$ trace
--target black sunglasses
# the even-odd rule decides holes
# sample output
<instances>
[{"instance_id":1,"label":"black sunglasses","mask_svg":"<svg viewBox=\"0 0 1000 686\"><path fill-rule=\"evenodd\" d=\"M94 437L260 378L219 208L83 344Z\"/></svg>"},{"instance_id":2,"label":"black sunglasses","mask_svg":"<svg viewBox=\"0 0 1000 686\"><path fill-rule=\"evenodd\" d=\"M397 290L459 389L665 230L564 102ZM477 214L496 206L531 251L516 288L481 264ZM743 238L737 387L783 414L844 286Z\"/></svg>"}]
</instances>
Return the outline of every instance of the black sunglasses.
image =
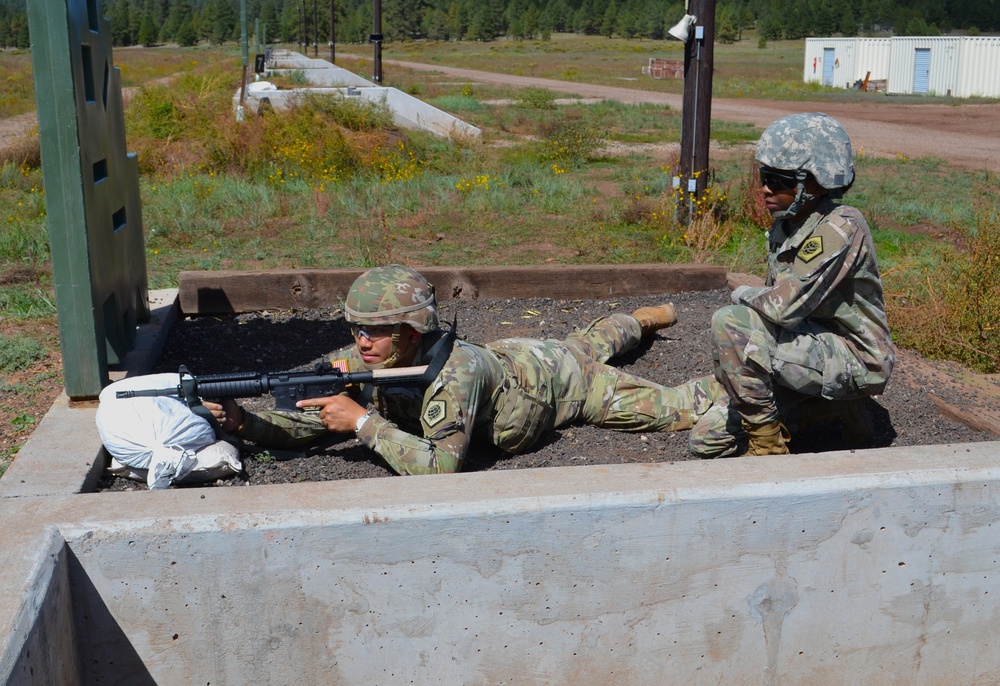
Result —
<instances>
[{"instance_id":1,"label":"black sunglasses","mask_svg":"<svg viewBox=\"0 0 1000 686\"><path fill-rule=\"evenodd\" d=\"M790 173L766 167L760 167L759 172L762 186L767 186L771 191L775 192L794 189L799 181L798 177L796 173Z\"/></svg>"}]
</instances>

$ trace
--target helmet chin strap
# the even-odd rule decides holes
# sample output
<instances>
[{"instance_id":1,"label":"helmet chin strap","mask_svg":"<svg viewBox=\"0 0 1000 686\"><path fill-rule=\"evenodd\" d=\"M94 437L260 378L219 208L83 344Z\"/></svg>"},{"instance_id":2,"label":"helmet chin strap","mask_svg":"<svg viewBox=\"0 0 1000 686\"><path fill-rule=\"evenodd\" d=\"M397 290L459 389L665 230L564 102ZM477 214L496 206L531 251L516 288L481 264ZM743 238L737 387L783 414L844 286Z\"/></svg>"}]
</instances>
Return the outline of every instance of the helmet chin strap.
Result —
<instances>
[{"instance_id":1,"label":"helmet chin strap","mask_svg":"<svg viewBox=\"0 0 1000 686\"><path fill-rule=\"evenodd\" d=\"M394 324L393 332L391 336L391 353L386 360L380 363L372 364L368 364L362 361L362 365L368 370L378 370L393 367L410 349L412 345L407 347L407 349L400 352L398 347L402 325L399 323Z\"/></svg>"},{"instance_id":2,"label":"helmet chin strap","mask_svg":"<svg viewBox=\"0 0 1000 686\"><path fill-rule=\"evenodd\" d=\"M819 196L806 192L805 187L805 182L809 173L801 169L796 172L796 194L794 200L786 210L775 212L772 216L777 219L791 218L798 214L807 203Z\"/></svg>"}]
</instances>

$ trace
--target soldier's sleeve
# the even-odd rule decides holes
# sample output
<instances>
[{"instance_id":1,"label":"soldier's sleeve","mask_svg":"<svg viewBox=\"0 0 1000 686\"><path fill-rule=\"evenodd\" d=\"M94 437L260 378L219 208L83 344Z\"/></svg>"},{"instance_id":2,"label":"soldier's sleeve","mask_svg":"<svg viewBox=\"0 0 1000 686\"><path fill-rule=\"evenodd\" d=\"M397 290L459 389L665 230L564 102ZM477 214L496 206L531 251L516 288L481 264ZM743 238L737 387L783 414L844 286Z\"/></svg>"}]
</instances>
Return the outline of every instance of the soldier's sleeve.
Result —
<instances>
[{"instance_id":1,"label":"soldier's sleeve","mask_svg":"<svg viewBox=\"0 0 1000 686\"><path fill-rule=\"evenodd\" d=\"M408 433L386 418L374 414L363 426L358 438L376 452L399 474L412 474L453 473L461 470L470 442L478 413L492 393L485 376L472 358L467 358L463 352L450 359L434 382L424 394L420 418L423 436L418 436Z\"/></svg>"},{"instance_id":2,"label":"soldier's sleeve","mask_svg":"<svg viewBox=\"0 0 1000 686\"><path fill-rule=\"evenodd\" d=\"M298 448L329 433L319 417L319 412L299 412L269 411L254 413L248 411L245 425L239 437L266 447L283 449Z\"/></svg>"},{"instance_id":3,"label":"soldier's sleeve","mask_svg":"<svg viewBox=\"0 0 1000 686\"><path fill-rule=\"evenodd\" d=\"M855 217L853 213L833 213L824 219L798 247L789 269L777 274L774 286L752 289L742 294L741 301L758 312L761 316L785 329L792 329L811 315L851 272L843 267L856 259L861 243L859 239L863 231L860 216Z\"/></svg>"}]
</instances>

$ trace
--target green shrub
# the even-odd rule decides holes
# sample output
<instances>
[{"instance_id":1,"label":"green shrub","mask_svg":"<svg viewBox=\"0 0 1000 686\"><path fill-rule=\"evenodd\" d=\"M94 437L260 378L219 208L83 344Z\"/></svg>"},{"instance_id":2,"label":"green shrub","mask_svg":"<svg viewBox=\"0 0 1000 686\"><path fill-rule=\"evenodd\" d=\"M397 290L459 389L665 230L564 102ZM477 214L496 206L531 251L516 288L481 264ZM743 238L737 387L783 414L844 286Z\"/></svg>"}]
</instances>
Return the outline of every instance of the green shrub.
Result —
<instances>
[{"instance_id":1,"label":"green shrub","mask_svg":"<svg viewBox=\"0 0 1000 686\"><path fill-rule=\"evenodd\" d=\"M537 109L554 109L556 96L553 92L543 88L531 87L522 89L519 93L519 104L523 107Z\"/></svg>"},{"instance_id":2,"label":"green shrub","mask_svg":"<svg viewBox=\"0 0 1000 686\"><path fill-rule=\"evenodd\" d=\"M582 163L592 156L601 146L604 142L604 138L594 124L581 120L565 120L554 123L547 132L543 146L543 159L561 166L565 165L576 166Z\"/></svg>"},{"instance_id":3,"label":"green shrub","mask_svg":"<svg viewBox=\"0 0 1000 686\"><path fill-rule=\"evenodd\" d=\"M385 102L376 102L356 97L339 95L321 96L316 95L308 97L303 107L307 111L311 110L327 115L336 123L352 131L369 131L393 127L393 112Z\"/></svg>"},{"instance_id":4,"label":"green shrub","mask_svg":"<svg viewBox=\"0 0 1000 686\"><path fill-rule=\"evenodd\" d=\"M37 341L31 338L17 335L7 336L0 334L0 372L10 373L26 369L36 362L44 358L47 354L45 348Z\"/></svg>"},{"instance_id":5,"label":"green shrub","mask_svg":"<svg viewBox=\"0 0 1000 686\"><path fill-rule=\"evenodd\" d=\"M472 96L462 95L445 95L434 98L429 103L442 110L455 113L462 112L474 112L481 111L483 107L479 100Z\"/></svg>"},{"instance_id":6,"label":"green shrub","mask_svg":"<svg viewBox=\"0 0 1000 686\"><path fill-rule=\"evenodd\" d=\"M161 140L176 136L182 131L181 114L176 106L170 91L164 87L142 87L134 98L126 112L131 115L130 119L131 129L136 135L146 135Z\"/></svg>"}]
</instances>

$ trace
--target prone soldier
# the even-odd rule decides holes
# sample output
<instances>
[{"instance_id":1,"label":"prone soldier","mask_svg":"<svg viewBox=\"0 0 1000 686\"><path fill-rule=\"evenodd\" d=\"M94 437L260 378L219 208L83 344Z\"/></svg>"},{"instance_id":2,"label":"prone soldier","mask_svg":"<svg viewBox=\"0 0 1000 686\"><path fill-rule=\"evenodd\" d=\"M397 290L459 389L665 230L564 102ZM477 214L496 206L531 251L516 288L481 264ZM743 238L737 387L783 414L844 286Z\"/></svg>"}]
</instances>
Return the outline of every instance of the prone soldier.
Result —
<instances>
[{"instance_id":1,"label":"prone soldier","mask_svg":"<svg viewBox=\"0 0 1000 686\"><path fill-rule=\"evenodd\" d=\"M248 412L230 398L222 404L206 403L224 429L268 448L300 447L333 432L355 432L358 439L378 454L400 475L459 472L474 437L514 454L526 451L548 430L581 423L622 431L672 431L689 429L725 393L715 380L708 376L677 387L666 387L611 367L605 362L634 348L643 337L677 322L672 304L602 317L562 341L514 338L481 345L453 339L440 327L434 287L415 270L396 265L371 269L355 280L345 300L345 314L356 343L331 355L335 367L370 370L420 365L441 366L433 381L421 388L360 384L331 397L309 399L296 403L300 408L319 407L319 412Z\"/></svg>"}]
</instances>

